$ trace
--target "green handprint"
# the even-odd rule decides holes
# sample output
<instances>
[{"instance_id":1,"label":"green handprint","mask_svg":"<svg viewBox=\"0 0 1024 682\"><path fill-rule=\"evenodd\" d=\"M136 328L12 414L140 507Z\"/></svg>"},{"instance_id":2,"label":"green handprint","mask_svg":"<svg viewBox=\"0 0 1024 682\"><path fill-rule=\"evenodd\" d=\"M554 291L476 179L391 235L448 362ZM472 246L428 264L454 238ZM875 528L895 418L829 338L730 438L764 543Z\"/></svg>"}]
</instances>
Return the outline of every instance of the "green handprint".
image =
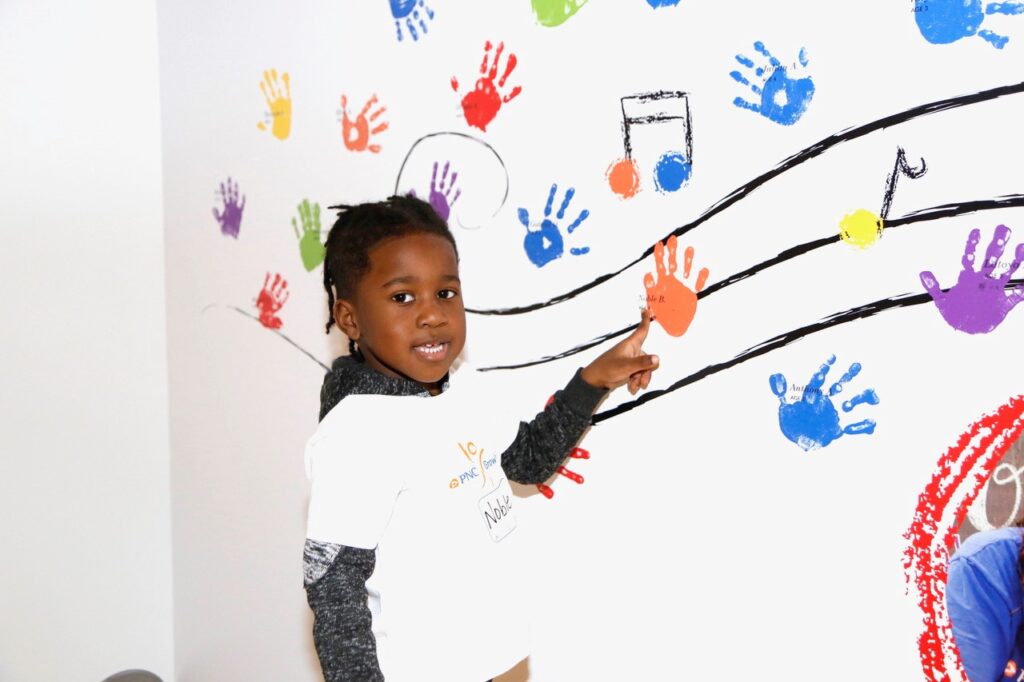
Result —
<instances>
[{"instance_id":1,"label":"green handprint","mask_svg":"<svg viewBox=\"0 0 1024 682\"><path fill-rule=\"evenodd\" d=\"M325 248L321 241L320 234L321 229L320 222L320 207L318 203L310 204L309 199L305 199L298 206L299 215L302 223L301 232L294 216L291 220L296 237L299 241L300 254L304 266L307 271L312 271L325 260Z\"/></svg>"},{"instance_id":2,"label":"green handprint","mask_svg":"<svg viewBox=\"0 0 1024 682\"><path fill-rule=\"evenodd\" d=\"M532 7L538 23L546 27L555 27L560 25L571 18L588 0L532 0Z\"/></svg>"}]
</instances>

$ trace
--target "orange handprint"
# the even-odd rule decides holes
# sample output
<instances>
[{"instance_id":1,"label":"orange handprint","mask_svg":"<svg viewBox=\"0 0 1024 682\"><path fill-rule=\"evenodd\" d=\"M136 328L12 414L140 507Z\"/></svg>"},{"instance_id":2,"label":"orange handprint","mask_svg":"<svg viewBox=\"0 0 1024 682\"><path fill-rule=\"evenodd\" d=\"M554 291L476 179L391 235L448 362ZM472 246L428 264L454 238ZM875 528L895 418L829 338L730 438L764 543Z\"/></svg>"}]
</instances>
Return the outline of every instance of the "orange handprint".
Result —
<instances>
[{"instance_id":1,"label":"orange handprint","mask_svg":"<svg viewBox=\"0 0 1024 682\"><path fill-rule=\"evenodd\" d=\"M349 116L347 106L347 97L343 94L341 98L341 111L342 135L346 148L352 151L363 151L367 150L373 153L379 153L381 149L380 144L369 144L370 137L388 129L389 124L385 121L379 124L371 130L369 125L386 111L386 107L381 106L367 117L367 113L378 102L376 94L372 95L370 99L363 107L353 121Z\"/></svg>"},{"instance_id":2,"label":"orange handprint","mask_svg":"<svg viewBox=\"0 0 1024 682\"><path fill-rule=\"evenodd\" d=\"M264 70L264 80L259 84L269 109L270 120L258 123L258 128L264 132L267 128L267 123L272 122L271 129L273 136L280 140L286 140L290 133L292 109L289 74L283 71L280 79L284 87L282 91L276 69Z\"/></svg>"},{"instance_id":3,"label":"orange handprint","mask_svg":"<svg viewBox=\"0 0 1024 682\"><path fill-rule=\"evenodd\" d=\"M701 268L696 280L695 291L690 289L674 276L677 269L677 239L675 235L668 237L668 268L667 273L664 261L665 246L659 241L654 248L657 282L650 272L644 276L644 284L647 291L647 302L656 320L670 336L678 337L685 334L695 314L698 300L697 295L704 287L710 271L706 268ZM684 253L683 279L689 279L694 253L693 247L687 247Z\"/></svg>"}]
</instances>

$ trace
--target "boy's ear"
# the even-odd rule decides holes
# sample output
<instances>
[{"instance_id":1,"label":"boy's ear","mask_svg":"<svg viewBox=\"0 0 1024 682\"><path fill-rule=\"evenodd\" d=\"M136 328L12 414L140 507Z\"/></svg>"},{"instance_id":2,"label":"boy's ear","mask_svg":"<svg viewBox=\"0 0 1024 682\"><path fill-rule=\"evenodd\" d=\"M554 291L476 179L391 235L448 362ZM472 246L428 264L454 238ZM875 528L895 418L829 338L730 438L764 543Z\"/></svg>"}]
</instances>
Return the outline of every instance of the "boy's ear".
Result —
<instances>
[{"instance_id":1,"label":"boy's ear","mask_svg":"<svg viewBox=\"0 0 1024 682\"><path fill-rule=\"evenodd\" d=\"M333 312L334 319L336 324L341 331L353 341L358 341L360 335L354 307L349 301L339 300L335 301Z\"/></svg>"}]
</instances>

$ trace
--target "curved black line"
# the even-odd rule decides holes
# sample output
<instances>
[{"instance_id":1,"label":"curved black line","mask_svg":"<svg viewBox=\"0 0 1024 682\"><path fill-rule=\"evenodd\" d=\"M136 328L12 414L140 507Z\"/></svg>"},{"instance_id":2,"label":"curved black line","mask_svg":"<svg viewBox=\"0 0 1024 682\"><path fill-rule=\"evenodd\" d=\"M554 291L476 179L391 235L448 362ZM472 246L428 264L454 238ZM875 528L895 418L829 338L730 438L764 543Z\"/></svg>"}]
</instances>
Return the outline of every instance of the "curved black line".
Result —
<instances>
[{"instance_id":1,"label":"curved black line","mask_svg":"<svg viewBox=\"0 0 1024 682\"><path fill-rule=\"evenodd\" d=\"M955 204L946 204L911 212L900 218L883 222L883 230L920 222L935 220L986 210L1024 207L1024 194L1013 194L986 200L980 200ZM838 234L797 245L784 251L774 258L764 261L709 286L697 294L698 301L730 285L748 278L764 270L819 248L842 241ZM483 368L479 371L517 369L543 364L568 357L589 349L606 341L629 333L636 329L639 324L634 324L623 329L606 334L582 345L577 346L552 356L510 365L500 365Z\"/></svg>"},{"instance_id":2,"label":"curved black line","mask_svg":"<svg viewBox=\"0 0 1024 682\"><path fill-rule=\"evenodd\" d=\"M813 324L783 333L746 350L728 361L708 366L675 382L666 388L651 391L636 399L593 415L591 423L596 424L629 411L646 403L712 375L743 363L748 360L778 349L805 337L831 327L866 318L887 310L903 308L930 302L932 297L927 293L905 294L873 302L834 314ZM1007 280L1004 289L1024 283L1024 278ZM949 292L949 288L941 290Z\"/></svg>"},{"instance_id":3,"label":"curved black line","mask_svg":"<svg viewBox=\"0 0 1024 682\"><path fill-rule=\"evenodd\" d=\"M775 167L736 189L715 203L696 219L675 229L664 237L662 241L672 235L681 236L694 229L710 218L744 198L763 184L789 170L819 155L838 144L858 138L887 127L907 122L921 116L992 100L1008 95L1024 92L1024 82L923 104L829 136L791 156ZM561 303L589 290L620 274L653 253L653 244L639 256L616 271L599 276L591 282L543 302L508 308L484 309L466 309L467 312L482 315L511 315L529 312Z\"/></svg>"},{"instance_id":4,"label":"curved black line","mask_svg":"<svg viewBox=\"0 0 1024 682\"><path fill-rule=\"evenodd\" d=\"M326 371L330 371L330 368L319 360L310 352L299 345L289 337L280 331L265 326L260 322L259 318L244 310L236 306L228 304L209 304L202 309L201 314L212 307L223 307L233 310L254 321L260 324L260 326L269 331L274 333L318 364Z\"/></svg>"},{"instance_id":5,"label":"curved black line","mask_svg":"<svg viewBox=\"0 0 1024 682\"><path fill-rule=\"evenodd\" d=\"M496 216L504 206L509 195L510 183L508 170L502 158L490 144L483 140L462 132L452 131L440 131L422 136L413 143L401 163L397 176L393 193L397 195L404 169L414 150L420 143L430 138L447 135L458 136L478 143L484 146L495 156L505 175L505 191L498 207L492 215L492 217ZM469 230L480 229L481 225L475 228L465 226L459 221L460 227Z\"/></svg>"}]
</instances>

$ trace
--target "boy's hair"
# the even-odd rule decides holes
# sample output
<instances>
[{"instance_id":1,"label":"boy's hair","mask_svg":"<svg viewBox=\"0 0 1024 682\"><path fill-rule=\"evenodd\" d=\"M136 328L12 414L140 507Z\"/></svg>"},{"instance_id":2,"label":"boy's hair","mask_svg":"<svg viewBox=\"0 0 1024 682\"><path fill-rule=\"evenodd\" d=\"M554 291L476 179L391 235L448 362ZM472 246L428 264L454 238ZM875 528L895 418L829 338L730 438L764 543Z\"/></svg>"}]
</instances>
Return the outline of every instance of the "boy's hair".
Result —
<instances>
[{"instance_id":1,"label":"boy's hair","mask_svg":"<svg viewBox=\"0 0 1024 682\"><path fill-rule=\"evenodd\" d=\"M327 334L334 323L334 306L336 299L351 299L360 279L370 269L369 250L384 240L409 234L426 233L438 235L451 243L458 260L458 253L454 238L446 222L439 216L428 202L412 196L392 196L383 201L349 205L335 205L328 208L339 210L338 218L330 230L325 245L326 251L323 270L323 283L328 296L329 320L325 327ZM354 350L354 343L350 341L350 351Z\"/></svg>"}]
</instances>

